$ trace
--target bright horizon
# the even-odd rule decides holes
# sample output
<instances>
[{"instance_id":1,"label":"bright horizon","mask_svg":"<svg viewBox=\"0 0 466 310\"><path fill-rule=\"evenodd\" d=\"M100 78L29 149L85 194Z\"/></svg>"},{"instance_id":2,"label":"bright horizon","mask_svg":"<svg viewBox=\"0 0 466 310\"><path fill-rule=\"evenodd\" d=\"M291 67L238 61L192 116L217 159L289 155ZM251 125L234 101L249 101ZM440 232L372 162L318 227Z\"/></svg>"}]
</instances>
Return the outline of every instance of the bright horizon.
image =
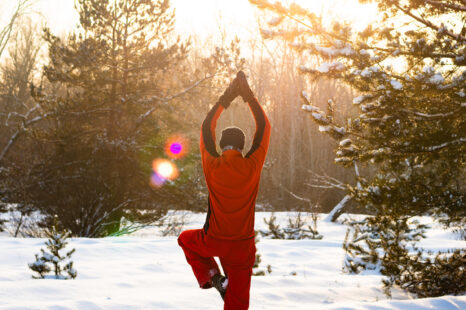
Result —
<instances>
[{"instance_id":1,"label":"bright horizon","mask_svg":"<svg viewBox=\"0 0 466 310\"><path fill-rule=\"evenodd\" d=\"M247 0L226 1L222 0L170 0L171 6L175 11L175 32L184 38L195 37L202 41L209 40L222 43L222 39L230 40L237 35L242 41L247 41L251 38L259 35L258 17L262 13ZM345 20L351 22L356 29L362 29L375 20L376 4L359 4L357 0L298 0L297 3L317 14L325 16L331 16L332 20ZM59 35L65 34L74 30L79 20L78 14L74 8L74 0L37 0L31 10L39 13L53 32ZM281 0L285 4L292 1ZM261 26L267 28L266 24Z\"/></svg>"}]
</instances>

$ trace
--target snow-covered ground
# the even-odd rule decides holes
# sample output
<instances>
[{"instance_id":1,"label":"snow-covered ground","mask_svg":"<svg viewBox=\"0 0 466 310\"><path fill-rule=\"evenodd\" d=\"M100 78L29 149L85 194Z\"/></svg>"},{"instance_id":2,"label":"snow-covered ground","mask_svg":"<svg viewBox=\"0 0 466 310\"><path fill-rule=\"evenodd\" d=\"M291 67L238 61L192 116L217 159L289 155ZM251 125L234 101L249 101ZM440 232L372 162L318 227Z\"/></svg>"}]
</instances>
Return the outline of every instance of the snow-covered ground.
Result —
<instances>
[{"instance_id":1,"label":"snow-covered ground","mask_svg":"<svg viewBox=\"0 0 466 310\"><path fill-rule=\"evenodd\" d=\"M79 238L70 239L69 247L77 248L73 258L79 276L75 280L31 279L32 272L27 266L44 245L45 239L21 238L12 238L2 234L0 238L0 309L51 309L55 310L76 309L83 310L106 309L161 309L206 310L223 308L221 298L214 289L206 290L199 289L175 237L160 237L159 228L146 228L128 236L97 239ZM395 309L411 310L432 309L466 309L466 296L449 296L425 299L416 299L403 292L395 291L391 300L384 295L381 289L381 276L376 273L367 273L360 275L349 275L342 272L343 249L342 244L347 226L319 221L318 230L325 237L321 240L277 240L261 239L257 245L262 261L259 269L266 270L267 264L272 266L272 274L252 278L250 309L282 310L287 309L370 309L374 310ZM466 247L466 242L457 240L451 232L436 228L428 232L428 238L421 245L434 250ZM189 214L187 228L201 228L205 214ZM256 216L256 229L265 228L263 217L268 218L271 213L259 212ZM285 223L288 213L276 213L281 223Z\"/></svg>"}]
</instances>

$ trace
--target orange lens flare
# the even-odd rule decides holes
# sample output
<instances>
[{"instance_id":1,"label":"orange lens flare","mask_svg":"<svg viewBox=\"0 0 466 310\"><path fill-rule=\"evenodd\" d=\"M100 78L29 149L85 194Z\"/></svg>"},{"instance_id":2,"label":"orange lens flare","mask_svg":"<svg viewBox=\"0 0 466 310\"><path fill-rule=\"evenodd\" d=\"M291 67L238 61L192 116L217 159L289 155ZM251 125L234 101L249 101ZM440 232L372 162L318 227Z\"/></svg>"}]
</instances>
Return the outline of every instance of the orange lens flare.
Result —
<instances>
[{"instance_id":1,"label":"orange lens flare","mask_svg":"<svg viewBox=\"0 0 466 310\"><path fill-rule=\"evenodd\" d=\"M173 159L179 159L185 157L189 150L189 141L185 138L179 135L175 135L168 138L165 144L165 152L167 156Z\"/></svg>"},{"instance_id":2,"label":"orange lens flare","mask_svg":"<svg viewBox=\"0 0 466 310\"><path fill-rule=\"evenodd\" d=\"M152 173L150 181L151 185L155 187L160 187L164 185L167 180L175 180L179 175L179 170L177 166L169 160L163 159L157 159L152 162Z\"/></svg>"}]
</instances>

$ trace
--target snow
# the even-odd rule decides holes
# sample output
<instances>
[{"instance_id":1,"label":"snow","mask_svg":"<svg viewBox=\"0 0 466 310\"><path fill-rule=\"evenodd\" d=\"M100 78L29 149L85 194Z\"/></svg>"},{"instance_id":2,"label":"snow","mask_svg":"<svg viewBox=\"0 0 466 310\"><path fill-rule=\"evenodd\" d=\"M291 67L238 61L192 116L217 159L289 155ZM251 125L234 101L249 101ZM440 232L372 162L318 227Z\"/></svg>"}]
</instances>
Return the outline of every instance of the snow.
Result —
<instances>
[{"instance_id":1,"label":"snow","mask_svg":"<svg viewBox=\"0 0 466 310\"><path fill-rule=\"evenodd\" d=\"M323 116L322 114L314 112L311 113L313 114L311 114L314 119L325 123L329 123L328 119Z\"/></svg>"},{"instance_id":2,"label":"snow","mask_svg":"<svg viewBox=\"0 0 466 310\"><path fill-rule=\"evenodd\" d=\"M359 97L355 97L353 100L353 104L355 104L356 105L361 103L366 97L367 96L357 96Z\"/></svg>"},{"instance_id":3,"label":"snow","mask_svg":"<svg viewBox=\"0 0 466 310\"><path fill-rule=\"evenodd\" d=\"M390 83L394 89L399 90L403 89L403 86L399 81L395 80L391 79L393 80L390 80Z\"/></svg>"},{"instance_id":4,"label":"snow","mask_svg":"<svg viewBox=\"0 0 466 310\"><path fill-rule=\"evenodd\" d=\"M318 128L319 131L322 132L326 132L331 131L331 126L324 126L320 125Z\"/></svg>"},{"instance_id":5,"label":"snow","mask_svg":"<svg viewBox=\"0 0 466 310\"><path fill-rule=\"evenodd\" d=\"M343 198L331 211L323 220L325 222L331 222L334 215L338 212L345 206L347 202L351 200L351 196L347 194ZM349 139L347 139L340 142L340 146L341 144L341 142L348 140L349 140L350 143L352 141Z\"/></svg>"},{"instance_id":6,"label":"snow","mask_svg":"<svg viewBox=\"0 0 466 310\"><path fill-rule=\"evenodd\" d=\"M352 141L350 140L352 139L346 138L348 139L341 140L339 143L340 146L345 147L350 145Z\"/></svg>"},{"instance_id":7,"label":"snow","mask_svg":"<svg viewBox=\"0 0 466 310\"><path fill-rule=\"evenodd\" d=\"M322 63L316 70L322 73L326 73L332 70L341 71L345 69L345 66L340 62L335 62L331 63Z\"/></svg>"},{"instance_id":8,"label":"snow","mask_svg":"<svg viewBox=\"0 0 466 310\"><path fill-rule=\"evenodd\" d=\"M282 18L283 17L278 16L276 17L275 17L269 20L268 23L269 25L274 26L278 25L281 22Z\"/></svg>"},{"instance_id":9,"label":"snow","mask_svg":"<svg viewBox=\"0 0 466 310\"><path fill-rule=\"evenodd\" d=\"M429 79L429 83L434 84L442 84L444 81L444 79L442 75L443 74L437 73L435 74L431 77Z\"/></svg>"},{"instance_id":10,"label":"snow","mask_svg":"<svg viewBox=\"0 0 466 310\"><path fill-rule=\"evenodd\" d=\"M311 100L309 94L308 95L307 91L303 90L302 92L302 96L304 96L306 98L307 102L311 102Z\"/></svg>"},{"instance_id":11,"label":"snow","mask_svg":"<svg viewBox=\"0 0 466 310\"><path fill-rule=\"evenodd\" d=\"M335 125L334 129L335 131L343 135L346 133L346 132L345 128L341 127L336 127Z\"/></svg>"},{"instance_id":12,"label":"snow","mask_svg":"<svg viewBox=\"0 0 466 310\"><path fill-rule=\"evenodd\" d=\"M69 247L77 249L72 259L79 276L74 280L56 280L51 277L41 280L31 279L32 272L26 265L34 260L34 254L44 247L45 239L0 237L0 310L28 310L77 309L82 310L109 309L206 310L222 309L222 301L216 289L200 290L175 236L161 237L161 228L151 227L137 232L129 236L94 239L86 238L70 238ZM403 291L395 290L390 300L382 292L381 275L374 271L353 275L343 273L341 269L344 256L342 245L347 226L323 221L327 214L320 214L317 229L323 236L323 240L277 240L263 239L256 245L262 260L259 269L264 270L271 264L272 270L271 275L252 277L250 309L281 310L285 309L360 310L435 310L466 309L466 296L444 296L436 298L416 299ZM458 240L452 232L435 225L421 245L427 249L436 250L465 247L466 242ZM201 228L206 214L190 214L186 229ZM256 212L256 229L266 229L263 219L271 217L269 212ZM276 213L277 221L282 227L286 226L288 213ZM421 218L421 222L431 223L430 218Z\"/></svg>"},{"instance_id":13,"label":"snow","mask_svg":"<svg viewBox=\"0 0 466 310\"><path fill-rule=\"evenodd\" d=\"M314 45L314 49L319 52L328 57L340 56L341 55L346 56L350 56L354 54L355 54L355 52L353 48L348 44L345 47L341 48L335 48L323 47Z\"/></svg>"},{"instance_id":14,"label":"snow","mask_svg":"<svg viewBox=\"0 0 466 310\"><path fill-rule=\"evenodd\" d=\"M426 66L423 68L423 72L427 74L432 74L436 71L435 70L432 66Z\"/></svg>"},{"instance_id":15,"label":"snow","mask_svg":"<svg viewBox=\"0 0 466 310\"><path fill-rule=\"evenodd\" d=\"M361 72L361 76L366 77L364 78L369 78L372 74L372 72L370 70L366 69L365 69Z\"/></svg>"},{"instance_id":16,"label":"snow","mask_svg":"<svg viewBox=\"0 0 466 310\"><path fill-rule=\"evenodd\" d=\"M320 109L311 105L302 105L302 110L313 112L318 112L319 110Z\"/></svg>"}]
</instances>

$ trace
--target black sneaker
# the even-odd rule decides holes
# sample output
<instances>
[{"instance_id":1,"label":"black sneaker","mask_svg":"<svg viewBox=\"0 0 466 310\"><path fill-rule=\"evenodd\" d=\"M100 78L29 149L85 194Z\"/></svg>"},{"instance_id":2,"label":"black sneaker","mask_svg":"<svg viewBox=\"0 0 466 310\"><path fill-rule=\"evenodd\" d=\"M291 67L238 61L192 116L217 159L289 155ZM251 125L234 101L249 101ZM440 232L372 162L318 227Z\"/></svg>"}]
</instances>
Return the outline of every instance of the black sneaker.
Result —
<instances>
[{"instance_id":1,"label":"black sneaker","mask_svg":"<svg viewBox=\"0 0 466 310\"><path fill-rule=\"evenodd\" d=\"M254 95L251 89L250 88L245 75L243 71L239 71L235 79L239 89L239 94L243 99L244 102L248 102L254 99Z\"/></svg>"},{"instance_id":2,"label":"black sneaker","mask_svg":"<svg viewBox=\"0 0 466 310\"><path fill-rule=\"evenodd\" d=\"M224 276L220 274L215 274L212 278L212 284L219 292L223 300L224 300L225 294L226 294L226 290L228 283L228 279Z\"/></svg>"}]
</instances>

